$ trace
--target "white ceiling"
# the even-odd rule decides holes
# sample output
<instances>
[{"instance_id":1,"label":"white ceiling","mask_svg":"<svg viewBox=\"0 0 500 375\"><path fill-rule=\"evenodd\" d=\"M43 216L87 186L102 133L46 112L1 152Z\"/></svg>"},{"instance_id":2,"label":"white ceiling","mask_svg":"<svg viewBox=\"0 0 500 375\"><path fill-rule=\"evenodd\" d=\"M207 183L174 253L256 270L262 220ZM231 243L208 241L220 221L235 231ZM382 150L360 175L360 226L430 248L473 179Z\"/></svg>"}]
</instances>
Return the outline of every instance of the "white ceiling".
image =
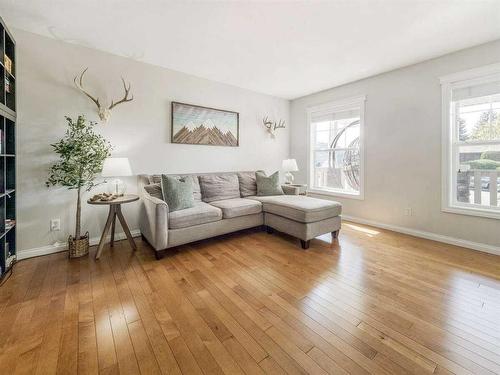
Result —
<instances>
[{"instance_id":1,"label":"white ceiling","mask_svg":"<svg viewBox=\"0 0 500 375\"><path fill-rule=\"evenodd\" d=\"M10 26L46 36L82 45L202 77L285 98L291 99L475 45L500 38L500 0L372 0L316 1L184 1L139 0L0 0L0 14Z\"/></svg>"}]
</instances>

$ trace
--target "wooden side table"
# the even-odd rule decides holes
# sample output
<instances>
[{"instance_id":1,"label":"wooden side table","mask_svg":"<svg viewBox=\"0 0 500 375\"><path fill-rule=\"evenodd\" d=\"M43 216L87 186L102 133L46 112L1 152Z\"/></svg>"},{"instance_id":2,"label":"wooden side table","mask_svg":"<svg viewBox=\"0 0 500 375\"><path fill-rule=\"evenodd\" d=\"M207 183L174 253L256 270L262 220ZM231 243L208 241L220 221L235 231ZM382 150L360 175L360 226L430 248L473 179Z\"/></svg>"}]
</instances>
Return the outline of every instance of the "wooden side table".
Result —
<instances>
[{"instance_id":1,"label":"wooden side table","mask_svg":"<svg viewBox=\"0 0 500 375\"><path fill-rule=\"evenodd\" d=\"M102 234L99 243L95 257L97 260L101 255L107 235L111 226L111 237L110 246L113 247L114 245L115 225L116 219L117 216L125 233L130 245L134 251L138 249L137 248L121 210L121 204L133 202L138 200L140 196L134 195L125 195L110 201L96 201L92 202L88 199L87 203L93 205L109 205L109 214Z\"/></svg>"}]
</instances>

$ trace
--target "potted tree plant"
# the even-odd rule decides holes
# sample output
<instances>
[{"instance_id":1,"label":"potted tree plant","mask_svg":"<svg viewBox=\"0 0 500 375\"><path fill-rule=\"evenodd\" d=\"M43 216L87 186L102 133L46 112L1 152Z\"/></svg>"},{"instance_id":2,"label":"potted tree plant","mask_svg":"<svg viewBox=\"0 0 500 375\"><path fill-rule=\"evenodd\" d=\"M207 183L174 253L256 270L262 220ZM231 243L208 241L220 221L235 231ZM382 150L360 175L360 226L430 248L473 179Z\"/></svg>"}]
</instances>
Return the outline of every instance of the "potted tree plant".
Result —
<instances>
[{"instance_id":1,"label":"potted tree plant","mask_svg":"<svg viewBox=\"0 0 500 375\"><path fill-rule=\"evenodd\" d=\"M102 169L104 161L110 154L112 147L110 143L94 131L95 122L87 122L84 116L80 115L75 122L71 117L66 117L68 128L63 138L56 143L51 145L56 153L59 155L59 160L51 166L48 179L46 183L47 187L54 185L58 185L77 191L76 225L74 237L70 235L68 240L69 258L84 256L88 254L89 246L89 235L87 231L83 237L81 234L81 194L83 189L89 191L94 187L100 183L93 182Z\"/></svg>"}]
</instances>

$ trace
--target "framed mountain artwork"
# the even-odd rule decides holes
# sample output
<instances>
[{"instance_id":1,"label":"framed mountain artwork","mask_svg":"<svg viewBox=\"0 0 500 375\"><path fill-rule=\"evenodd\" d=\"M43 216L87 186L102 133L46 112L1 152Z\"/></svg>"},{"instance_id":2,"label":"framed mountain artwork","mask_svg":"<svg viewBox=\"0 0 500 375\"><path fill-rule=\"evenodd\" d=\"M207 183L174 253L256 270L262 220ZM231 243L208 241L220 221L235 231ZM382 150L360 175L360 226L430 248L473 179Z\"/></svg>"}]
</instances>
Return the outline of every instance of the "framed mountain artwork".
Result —
<instances>
[{"instance_id":1,"label":"framed mountain artwork","mask_svg":"<svg viewBox=\"0 0 500 375\"><path fill-rule=\"evenodd\" d=\"M203 145L226 146L236 147L239 146L239 113L177 102L171 102L171 143Z\"/></svg>"}]
</instances>

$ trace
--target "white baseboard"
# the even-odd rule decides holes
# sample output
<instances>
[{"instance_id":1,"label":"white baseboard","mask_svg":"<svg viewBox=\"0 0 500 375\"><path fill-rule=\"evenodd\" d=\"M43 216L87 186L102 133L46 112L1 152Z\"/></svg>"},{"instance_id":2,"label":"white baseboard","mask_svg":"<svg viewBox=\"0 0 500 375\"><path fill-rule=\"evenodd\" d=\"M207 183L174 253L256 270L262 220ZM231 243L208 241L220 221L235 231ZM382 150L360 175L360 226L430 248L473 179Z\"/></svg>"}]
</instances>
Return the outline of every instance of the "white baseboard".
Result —
<instances>
[{"instance_id":1,"label":"white baseboard","mask_svg":"<svg viewBox=\"0 0 500 375\"><path fill-rule=\"evenodd\" d=\"M63 251L67 251L67 243L55 243L57 244L43 246L41 247L24 250L19 251L17 255L17 259L20 260L38 256L46 255ZM90 247L99 244L100 237L94 237L89 239ZM115 240L122 240L126 239L125 232L115 233ZM131 234L134 238L140 236L140 230L131 230ZM107 236L107 241L110 241L110 235Z\"/></svg>"},{"instance_id":2,"label":"white baseboard","mask_svg":"<svg viewBox=\"0 0 500 375\"><path fill-rule=\"evenodd\" d=\"M346 215L342 215L342 218L349 221L389 230L413 236L462 247L496 255L500 255L500 247L456 238L419 230L378 222Z\"/></svg>"}]
</instances>

